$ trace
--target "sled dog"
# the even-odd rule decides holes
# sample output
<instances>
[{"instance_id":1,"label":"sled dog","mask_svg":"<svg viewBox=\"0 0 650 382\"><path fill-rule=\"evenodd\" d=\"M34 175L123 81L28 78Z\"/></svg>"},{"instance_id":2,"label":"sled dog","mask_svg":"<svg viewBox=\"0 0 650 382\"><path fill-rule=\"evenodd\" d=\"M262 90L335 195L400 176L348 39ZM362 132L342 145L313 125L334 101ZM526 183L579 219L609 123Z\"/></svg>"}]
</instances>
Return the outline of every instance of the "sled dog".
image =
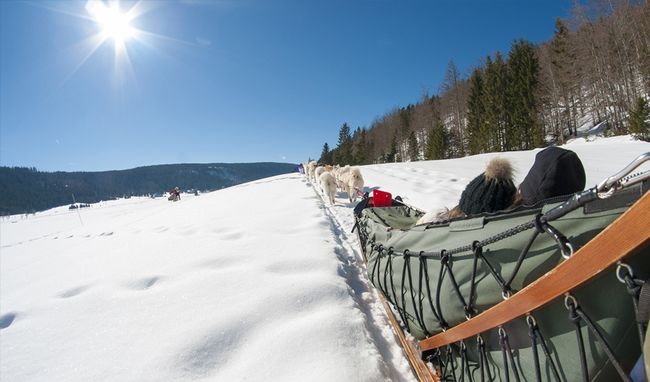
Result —
<instances>
[{"instance_id":1,"label":"sled dog","mask_svg":"<svg viewBox=\"0 0 650 382\"><path fill-rule=\"evenodd\" d=\"M337 188L336 185L336 181L333 175L329 172L326 171L321 174L319 178L320 186L323 192L328 198L331 205L335 205L335 196Z\"/></svg>"},{"instance_id":2,"label":"sled dog","mask_svg":"<svg viewBox=\"0 0 650 382\"><path fill-rule=\"evenodd\" d=\"M363 191L364 184L364 180L359 169L356 167L351 167L348 171L344 173L341 177L342 186L344 190L348 195L350 202L356 201L357 195L357 191Z\"/></svg>"}]
</instances>

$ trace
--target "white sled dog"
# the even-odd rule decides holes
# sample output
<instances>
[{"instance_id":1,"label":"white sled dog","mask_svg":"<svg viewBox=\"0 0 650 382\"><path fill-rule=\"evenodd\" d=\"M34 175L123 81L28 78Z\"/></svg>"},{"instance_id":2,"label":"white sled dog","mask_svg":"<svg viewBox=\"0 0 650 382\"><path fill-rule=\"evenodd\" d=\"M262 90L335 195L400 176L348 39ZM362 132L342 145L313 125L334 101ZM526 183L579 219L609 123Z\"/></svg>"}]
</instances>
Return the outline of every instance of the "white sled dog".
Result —
<instances>
[{"instance_id":1,"label":"white sled dog","mask_svg":"<svg viewBox=\"0 0 650 382\"><path fill-rule=\"evenodd\" d=\"M323 192L328 198L331 205L335 205L335 196L337 188L336 181L333 175L329 172L326 171L321 174L319 178L320 186Z\"/></svg>"},{"instance_id":2,"label":"white sled dog","mask_svg":"<svg viewBox=\"0 0 650 382\"><path fill-rule=\"evenodd\" d=\"M311 182L315 180L314 175L315 169L317 165L315 161L310 161L307 165L307 169L306 171L308 179Z\"/></svg>"},{"instance_id":3,"label":"white sled dog","mask_svg":"<svg viewBox=\"0 0 650 382\"><path fill-rule=\"evenodd\" d=\"M343 190L344 189L343 185L344 183L343 179L349 171L351 166L347 165L346 166L338 168L335 173L335 177L337 182L338 189L339 188Z\"/></svg>"},{"instance_id":4,"label":"white sled dog","mask_svg":"<svg viewBox=\"0 0 650 382\"><path fill-rule=\"evenodd\" d=\"M364 185L364 180L359 169L356 167L351 167L348 171L344 173L341 177L342 186L344 190L348 195L350 202L356 201L357 195L357 190L362 192Z\"/></svg>"},{"instance_id":5,"label":"white sled dog","mask_svg":"<svg viewBox=\"0 0 650 382\"><path fill-rule=\"evenodd\" d=\"M317 166L315 170L314 171L314 178L317 180L319 180L322 173L326 172L326 168L323 166Z\"/></svg>"}]
</instances>

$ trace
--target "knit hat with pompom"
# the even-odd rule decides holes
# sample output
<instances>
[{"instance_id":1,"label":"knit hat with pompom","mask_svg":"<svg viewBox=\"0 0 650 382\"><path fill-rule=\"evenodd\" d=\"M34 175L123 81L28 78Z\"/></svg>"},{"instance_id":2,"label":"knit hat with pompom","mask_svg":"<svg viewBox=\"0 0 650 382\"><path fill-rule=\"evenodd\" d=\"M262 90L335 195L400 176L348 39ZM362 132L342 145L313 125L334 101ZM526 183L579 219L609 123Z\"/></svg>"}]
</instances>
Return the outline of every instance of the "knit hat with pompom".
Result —
<instances>
[{"instance_id":1,"label":"knit hat with pompom","mask_svg":"<svg viewBox=\"0 0 650 382\"><path fill-rule=\"evenodd\" d=\"M470 182L462 193L459 203L459 208L467 215L472 215L487 212L493 212L503 210L511 205L516 189L512 180L513 172L512 165L508 160L501 158L494 158L489 162L485 171Z\"/></svg>"}]
</instances>

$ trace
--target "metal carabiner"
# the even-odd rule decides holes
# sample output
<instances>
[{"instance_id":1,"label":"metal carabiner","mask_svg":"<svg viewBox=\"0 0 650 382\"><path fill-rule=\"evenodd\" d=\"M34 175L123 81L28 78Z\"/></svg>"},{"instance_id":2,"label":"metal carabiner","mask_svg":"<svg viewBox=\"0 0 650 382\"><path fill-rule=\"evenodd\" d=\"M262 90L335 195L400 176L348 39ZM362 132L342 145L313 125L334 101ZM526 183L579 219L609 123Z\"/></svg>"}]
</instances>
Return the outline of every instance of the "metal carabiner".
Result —
<instances>
[{"instance_id":1,"label":"metal carabiner","mask_svg":"<svg viewBox=\"0 0 650 382\"><path fill-rule=\"evenodd\" d=\"M635 184L648 178L650 178L650 172L646 172L635 175L625 180L623 179L627 176L635 169L650 159L650 152L642 154L636 158L629 164L619 172L603 180L597 187L598 196L601 198L606 198L610 196L619 188L625 187L630 185Z\"/></svg>"}]
</instances>

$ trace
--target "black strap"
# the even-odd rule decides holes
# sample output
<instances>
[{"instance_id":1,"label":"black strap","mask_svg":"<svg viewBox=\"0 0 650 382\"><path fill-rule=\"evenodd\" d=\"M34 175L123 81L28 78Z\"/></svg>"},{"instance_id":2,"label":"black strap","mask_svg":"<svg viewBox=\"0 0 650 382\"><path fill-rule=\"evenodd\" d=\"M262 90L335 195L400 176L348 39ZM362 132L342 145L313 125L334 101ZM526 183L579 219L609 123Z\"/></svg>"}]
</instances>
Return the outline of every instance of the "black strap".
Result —
<instances>
[{"instance_id":1,"label":"black strap","mask_svg":"<svg viewBox=\"0 0 650 382\"><path fill-rule=\"evenodd\" d=\"M638 323L643 324L647 324L650 319L650 283L647 281L645 281L641 288L638 298L638 309L636 318Z\"/></svg>"},{"instance_id":2,"label":"black strap","mask_svg":"<svg viewBox=\"0 0 650 382\"><path fill-rule=\"evenodd\" d=\"M574 324L578 346L578 350L583 381L588 382L590 381L588 373L588 369L585 350L585 346L581 330L581 316L577 312L577 307L574 299L568 300L565 304L569 311L569 320Z\"/></svg>"}]
</instances>

